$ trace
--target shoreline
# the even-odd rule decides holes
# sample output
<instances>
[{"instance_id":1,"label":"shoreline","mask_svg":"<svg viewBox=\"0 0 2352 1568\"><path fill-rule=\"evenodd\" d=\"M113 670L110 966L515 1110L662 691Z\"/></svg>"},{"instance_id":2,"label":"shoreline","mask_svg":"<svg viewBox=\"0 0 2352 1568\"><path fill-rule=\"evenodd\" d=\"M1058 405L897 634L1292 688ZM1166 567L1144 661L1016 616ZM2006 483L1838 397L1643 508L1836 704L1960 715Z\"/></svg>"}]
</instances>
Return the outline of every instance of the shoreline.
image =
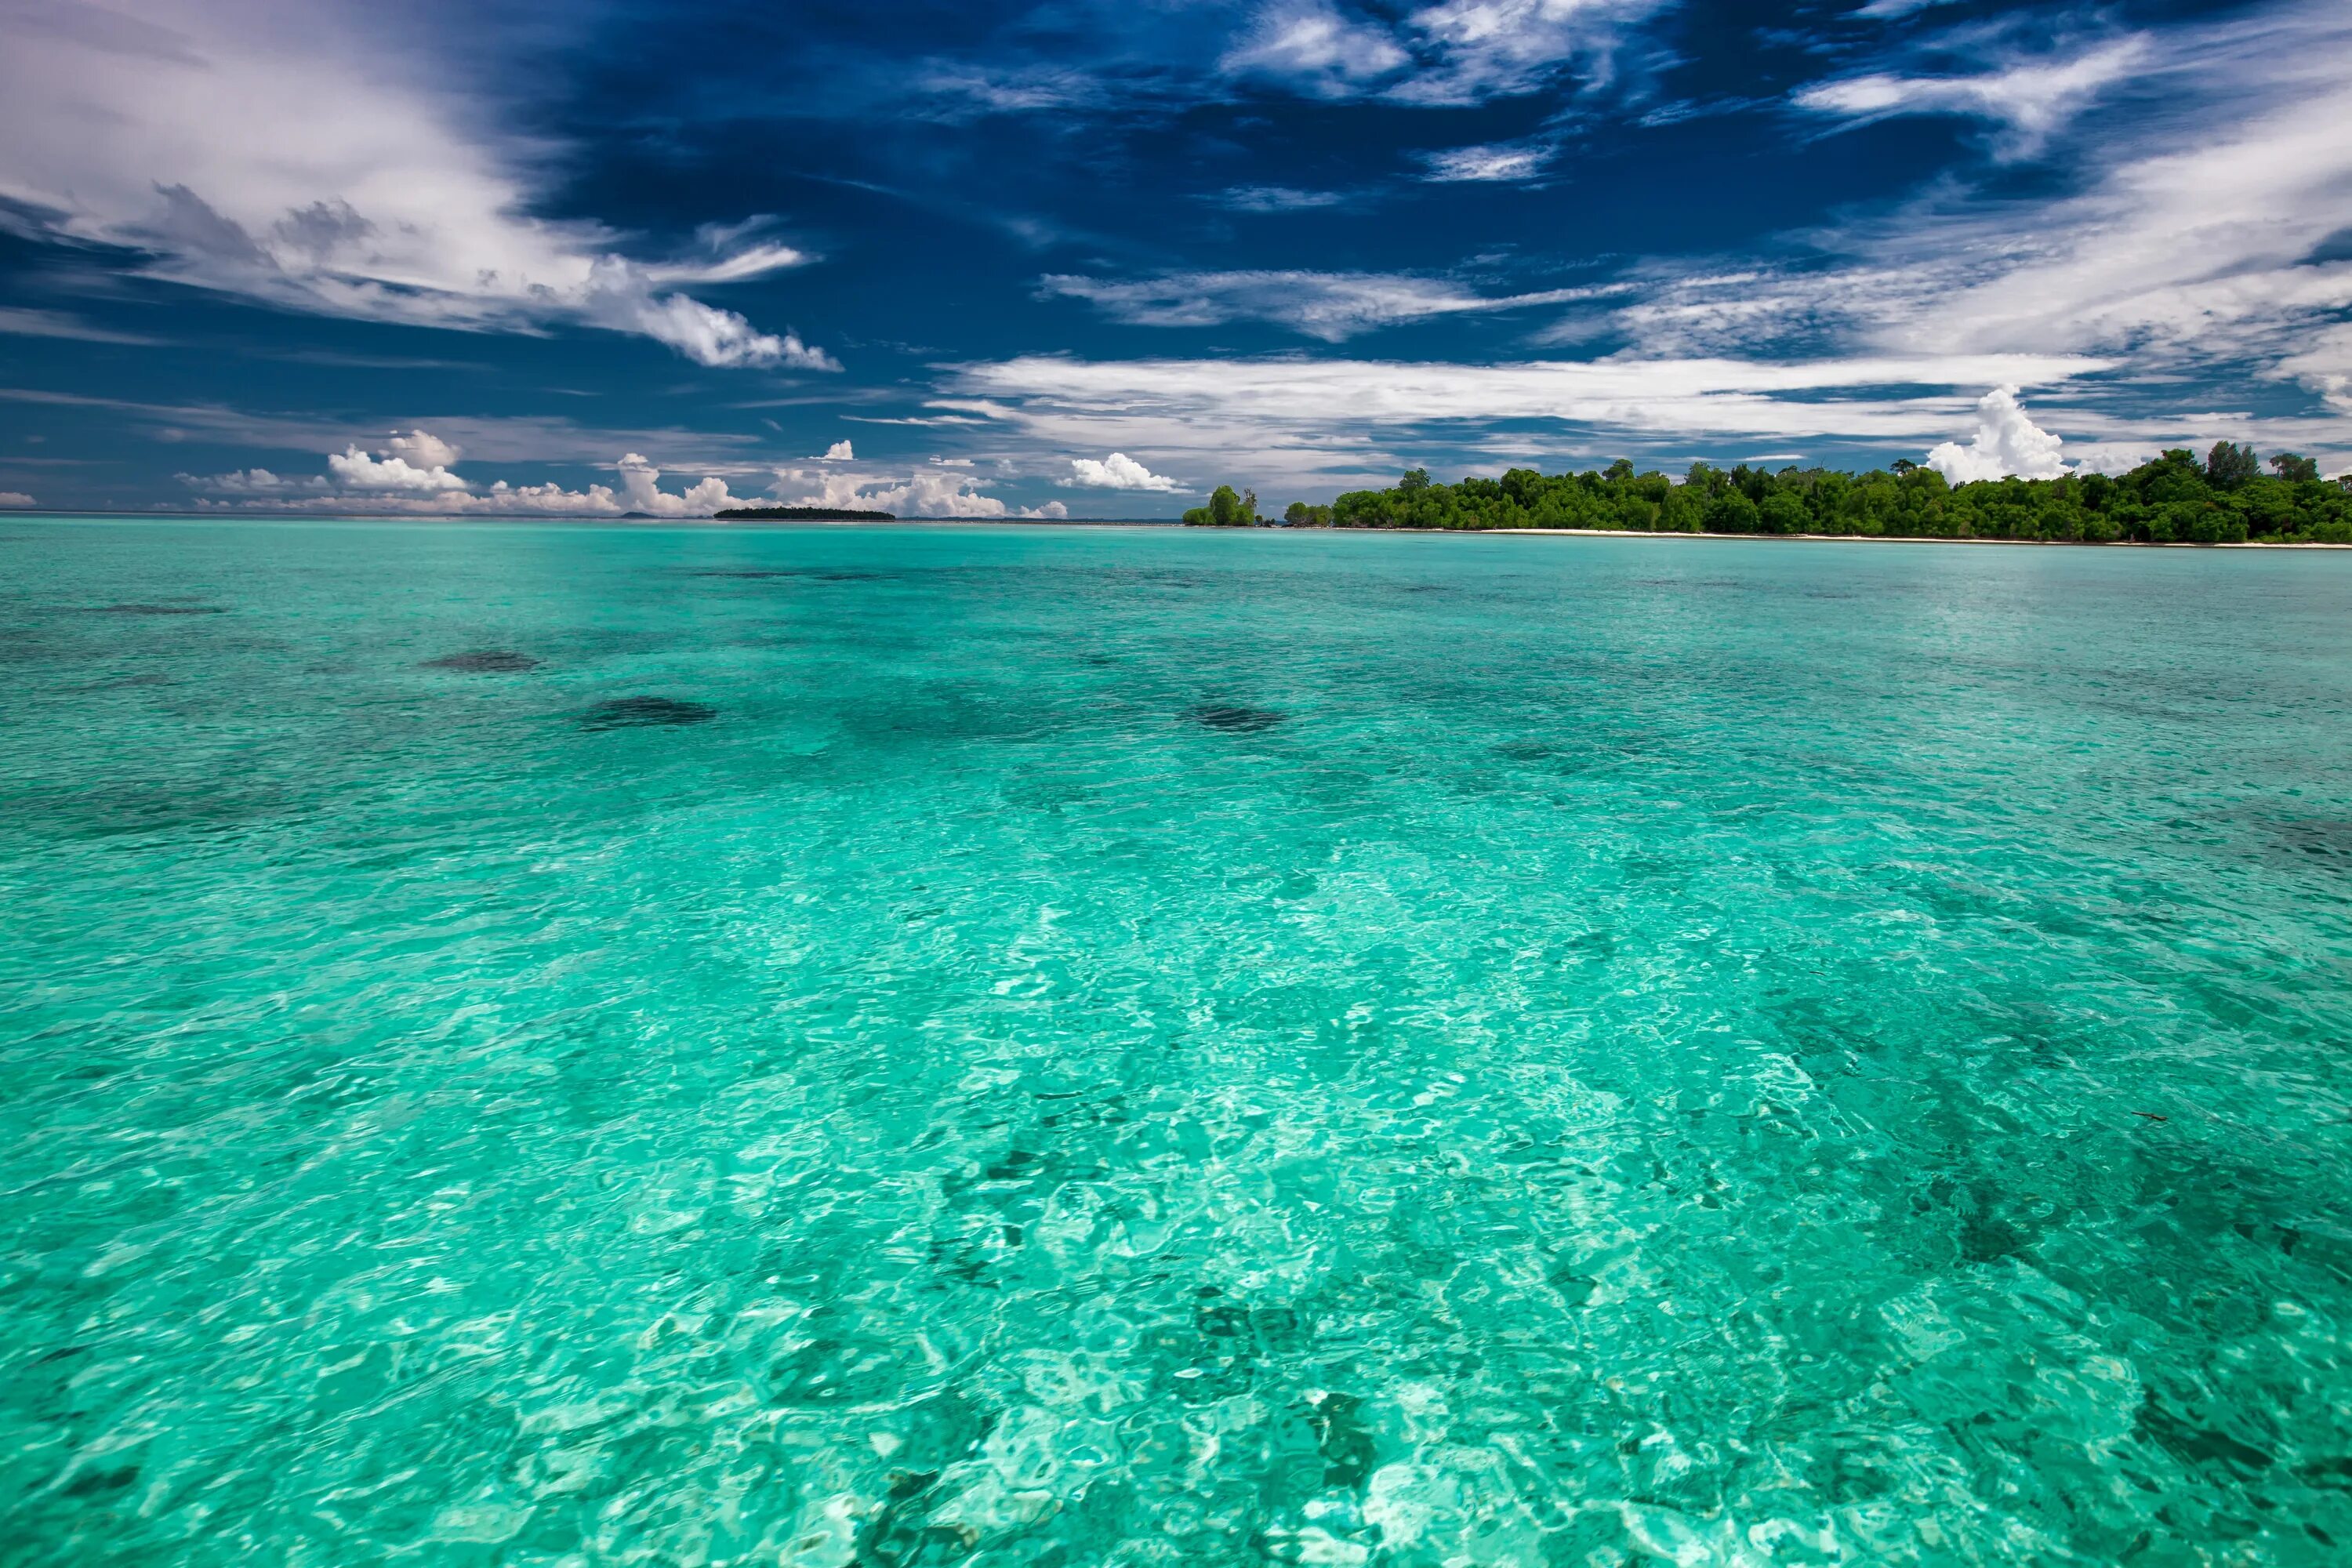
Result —
<instances>
[{"instance_id":1,"label":"shoreline","mask_svg":"<svg viewBox=\"0 0 2352 1568\"><path fill-rule=\"evenodd\" d=\"M1822 542L1882 544L2021 546L2037 548L2335 551L2352 550L2352 543L2264 541L2217 542L2004 539L1998 538L1871 535L1780 534L1737 534L1624 530L1544 529L1475 530L1332 530L1336 532L1494 533L1525 536L1538 535L1618 538L1678 539L1774 542Z\"/></svg>"},{"instance_id":2,"label":"shoreline","mask_svg":"<svg viewBox=\"0 0 2352 1568\"><path fill-rule=\"evenodd\" d=\"M1997 546L2097 550L2352 551L2352 543L2282 541L2221 542L2052 540L1892 535L1723 533L1701 531L1549 528L1467 529L1370 528L1273 524L1229 528L1189 526L1177 519L1070 518L1066 519L908 517L887 520L660 518L627 519L602 516L437 516L409 514L18 510L0 514L0 526L9 521L169 521L412 523L428 526L591 526L621 529L682 528L742 530L807 528L855 530L912 526L992 527L1038 529L1097 527L1183 529L1205 534L1404 535L1417 537L1549 537L1735 542Z\"/></svg>"}]
</instances>

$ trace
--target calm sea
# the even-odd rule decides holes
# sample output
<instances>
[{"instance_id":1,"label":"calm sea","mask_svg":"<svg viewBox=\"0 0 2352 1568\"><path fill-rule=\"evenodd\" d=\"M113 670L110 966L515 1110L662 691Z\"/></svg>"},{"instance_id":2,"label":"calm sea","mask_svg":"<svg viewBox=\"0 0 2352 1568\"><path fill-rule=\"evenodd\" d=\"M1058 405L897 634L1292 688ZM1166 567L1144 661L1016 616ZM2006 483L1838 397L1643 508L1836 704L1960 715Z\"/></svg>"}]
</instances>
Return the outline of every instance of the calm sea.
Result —
<instances>
[{"instance_id":1,"label":"calm sea","mask_svg":"<svg viewBox=\"0 0 2352 1568\"><path fill-rule=\"evenodd\" d=\"M2352 556L1739 542L952 529L742 531L361 524L73 523L0 521L0 1556L45 1564L1182 1564L2315 1563L2352 1552Z\"/></svg>"}]
</instances>

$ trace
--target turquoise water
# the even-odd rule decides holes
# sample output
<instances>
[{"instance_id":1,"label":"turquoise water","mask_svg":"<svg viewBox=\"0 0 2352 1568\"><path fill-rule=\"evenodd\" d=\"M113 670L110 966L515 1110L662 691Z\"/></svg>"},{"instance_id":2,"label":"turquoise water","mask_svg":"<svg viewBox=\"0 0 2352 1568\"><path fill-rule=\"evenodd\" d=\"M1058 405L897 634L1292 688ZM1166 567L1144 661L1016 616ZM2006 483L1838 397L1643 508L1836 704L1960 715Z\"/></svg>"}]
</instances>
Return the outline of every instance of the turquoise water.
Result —
<instances>
[{"instance_id":1,"label":"turquoise water","mask_svg":"<svg viewBox=\"0 0 2352 1568\"><path fill-rule=\"evenodd\" d=\"M2324 1563L2352 1557L2352 557L2265 553L1022 530L659 531L389 525L68 524L0 525L0 1556L37 1564L1214 1564Z\"/></svg>"}]
</instances>

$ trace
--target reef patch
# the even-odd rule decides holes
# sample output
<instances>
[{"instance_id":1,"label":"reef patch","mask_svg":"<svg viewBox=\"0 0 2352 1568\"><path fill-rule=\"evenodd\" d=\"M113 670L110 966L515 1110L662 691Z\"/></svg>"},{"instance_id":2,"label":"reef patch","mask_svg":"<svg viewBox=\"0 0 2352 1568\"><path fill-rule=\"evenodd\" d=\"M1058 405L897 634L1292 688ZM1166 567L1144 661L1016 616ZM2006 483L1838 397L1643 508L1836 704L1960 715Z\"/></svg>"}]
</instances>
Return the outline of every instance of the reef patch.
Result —
<instances>
[{"instance_id":1,"label":"reef patch","mask_svg":"<svg viewBox=\"0 0 2352 1568\"><path fill-rule=\"evenodd\" d=\"M1284 721L1288 716L1277 710L1241 705L1221 704L1200 704L1187 710L1187 717L1205 727L1227 732L1250 733L1264 731Z\"/></svg>"},{"instance_id":2,"label":"reef patch","mask_svg":"<svg viewBox=\"0 0 2352 1568\"><path fill-rule=\"evenodd\" d=\"M497 649L478 649L456 653L422 662L420 668L467 673L520 673L538 668L541 663L538 658L516 651Z\"/></svg>"},{"instance_id":3,"label":"reef patch","mask_svg":"<svg viewBox=\"0 0 2352 1568\"><path fill-rule=\"evenodd\" d=\"M705 704L655 696L635 696L599 702L584 711L580 717L581 727L593 731L630 728L686 726L708 721L718 717L718 709Z\"/></svg>"}]
</instances>

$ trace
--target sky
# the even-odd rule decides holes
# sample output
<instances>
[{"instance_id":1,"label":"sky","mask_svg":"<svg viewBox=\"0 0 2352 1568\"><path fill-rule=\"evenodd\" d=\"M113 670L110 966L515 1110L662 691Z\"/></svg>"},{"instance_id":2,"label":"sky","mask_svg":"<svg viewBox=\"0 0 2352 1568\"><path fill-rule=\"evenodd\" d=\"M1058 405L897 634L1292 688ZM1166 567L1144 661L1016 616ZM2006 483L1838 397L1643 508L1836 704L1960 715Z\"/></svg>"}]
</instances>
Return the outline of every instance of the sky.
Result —
<instances>
[{"instance_id":1,"label":"sky","mask_svg":"<svg viewBox=\"0 0 2352 1568\"><path fill-rule=\"evenodd\" d=\"M1171 517L1230 481L1274 509L1429 469L1437 477L1637 463L1874 468L1906 457L1960 479L2128 468L2165 447L2237 439L2352 468L2352 5L2147 0L2025 5L1953 0L0 0L0 507L334 513L701 515L731 503L855 506L922 516Z\"/></svg>"}]
</instances>

